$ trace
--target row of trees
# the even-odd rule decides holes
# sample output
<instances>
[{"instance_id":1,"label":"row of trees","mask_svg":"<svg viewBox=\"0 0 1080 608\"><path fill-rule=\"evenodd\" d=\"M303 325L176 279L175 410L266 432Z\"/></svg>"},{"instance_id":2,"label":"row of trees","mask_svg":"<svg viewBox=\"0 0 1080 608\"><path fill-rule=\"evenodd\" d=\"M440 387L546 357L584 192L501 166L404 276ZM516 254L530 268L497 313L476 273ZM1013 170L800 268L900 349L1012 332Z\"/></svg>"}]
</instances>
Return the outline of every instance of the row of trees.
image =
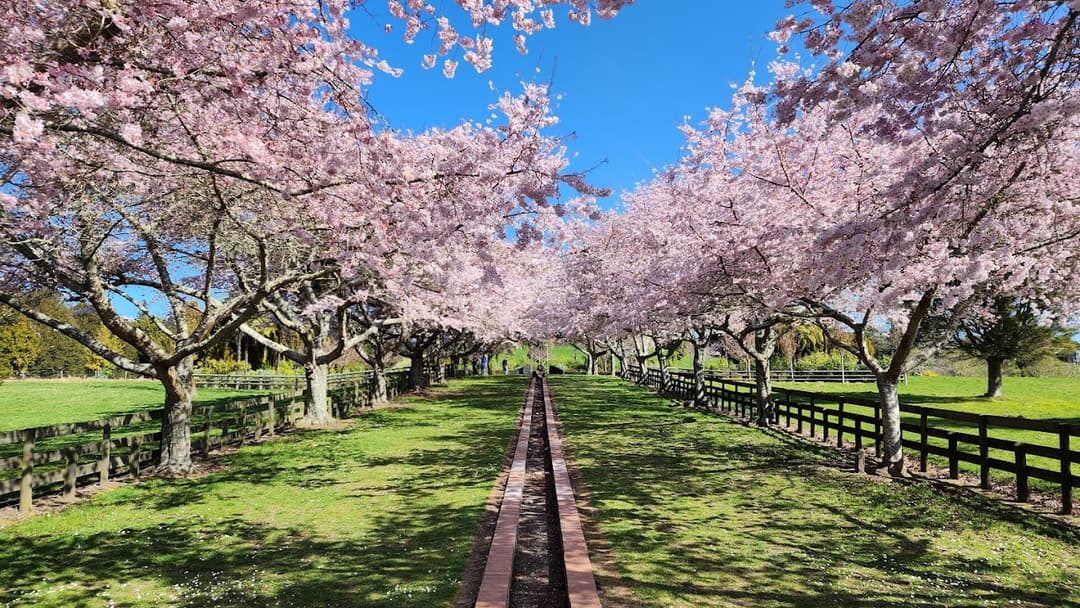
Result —
<instances>
[{"instance_id":1,"label":"row of trees","mask_svg":"<svg viewBox=\"0 0 1080 608\"><path fill-rule=\"evenodd\" d=\"M622 213L597 214L590 198L604 193L569 171L563 142L546 134L554 124L546 88L529 84L491 105L497 119L415 134L395 132L365 101L376 71L394 72L368 43L349 37L346 0L196 2L179 0L137 6L111 1L41 3L24 0L4 4L0 92L0 302L74 340L117 367L161 381L166 391L161 472L181 475L189 470L193 361L238 332L304 367L310 386L309 420L325 421L325 367L337 356L356 349L377 368L394 349L411 358L415 379L432 352L461 357L511 333L574 338L592 362L605 353L641 363L656 355L661 367L681 343L691 344L699 390L705 349L718 341L754 360L765 421L770 408L769 361L783 344L782 328L811 324L874 372L882 399L886 465L898 475L903 469L896 387L899 376L961 326L992 315L996 301L1023 302L1039 318L1070 312L1080 221L1078 203L1080 9L1073 0L899 0L813 1L801 16L782 21L772 36L782 47L767 88L748 78L726 110L715 109L701 126L684 125L685 153L679 162L625 197ZM483 29L509 20L522 36L555 24L552 5L566 4L572 21L611 16L630 0L535 2L528 0L458 0L477 32L463 36L439 8L424 2L389 3L410 41L424 28L438 29L443 70L452 75L458 57L482 69L490 65L492 46ZM90 311L123 348L34 304L27 295L45 289ZM823 64L809 70L786 58L791 40ZM872 351L873 329L896 339L889 354ZM266 325L287 329L295 340L278 340ZM940 332L925 332L930 319L943 319Z\"/></svg>"},{"instance_id":2,"label":"row of trees","mask_svg":"<svg viewBox=\"0 0 1080 608\"><path fill-rule=\"evenodd\" d=\"M160 381L166 391L160 474L181 476L191 469L190 426L193 362L238 331L304 366L310 385L309 422L326 421L326 365L345 351L357 349L376 369L395 346L412 358L416 377L429 351L467 350L513 330L527 294L536 291L531 270L558 241L565 219L591 213L591 197L601 193L570 171L563 143L545 133L554 124L545 87L525 85L520 95L504 94L491 107L495 119L415 134L395 132L365 100L376 71L394 73L371 44L348 36L347 0L173 0L145 3L16 0L0 7L0 57L0 303L78 343L118 368ZM587 24L594 9L587 2L459 1L477 32L470 36L456 31L442 9L424 2L389 3L408 40L424 29L438 28L443 45L436 50L450 66L459 57L481 69L490 65L492 45L483 29L509 20L522 36L555 24L554 5L569 5L571 19ZM41 290L57 293L92 314L117 344L36 304L28 295ZM258 326L269 321L299 338L286 344ZM612 16L628 0L596 1L599 16Z\"/></svg>"},{"instance_id":3,"label":"row of trees","mask_svg":"<svg viewBox=\"0 0 1080 608\"><path fill-rule=\"evenodd\" d=\"M1074 310L1080 213L1080 8L1072 1L890 0L839 2L814 0L802 15L781 21L772 36L781 46L769 86L757 86L752 75L737 91L728 110L713 109L703 125L684 125L685 153L679 162L624 197L624 211L608 215L564 254L563 293L548 305L577 312L558 327L561 335L605 344L643 364L654 353L663 367L673 345L684 341L693 347L695 375L701 396L703 350L715 341L754 360L764 423L771 409L768 368L785 327L813 324L875 375L882 408L885 466L896 476L904 472L897 385L902 374L940 349L957 331L973 344L986 338L1003 311L1018 306L1043 324ZM821 64L811 70L786 59L796 41ZM895 336L895 348L875 357L870 336L875 329ZM1011 353L989 356L992 368Z\"/></svg>"},{"instance_id":4,"label":"row of trees","mask_svg":"<svg viewBox=\"0 0 1080 608\"><path fill-rule=\"evenodd\" d=\"M64 374L80 376L106 365L104 361L74 341L32 321L9 308L3 306L0 310L0 378L15 375L35 374L40 375ZM36 301L35 305L90 334L100 335L103 339L107 339L97 318L91 311L68 309L55 294L34 294L28 298Z\"/></svg>"}]
</instances>

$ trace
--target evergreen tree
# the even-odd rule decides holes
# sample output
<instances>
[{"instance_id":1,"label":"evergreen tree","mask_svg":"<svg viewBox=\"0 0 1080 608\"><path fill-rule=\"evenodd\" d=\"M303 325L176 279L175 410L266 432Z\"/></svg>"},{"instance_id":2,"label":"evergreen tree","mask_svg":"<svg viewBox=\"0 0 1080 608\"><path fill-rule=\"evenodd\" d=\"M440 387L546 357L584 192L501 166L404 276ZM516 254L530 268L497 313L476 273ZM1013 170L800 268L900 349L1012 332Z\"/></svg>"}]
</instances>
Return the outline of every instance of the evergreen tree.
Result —
<instances>
[{"instance_id":1,"label":"evergreen tree","mask_svg":"<svg viewBox=\"0 0 1080 608\"><path fill-rule=\"evenodd\" d=\"M1006 361L1013 360L1021 367L1053 352L1061 343L1061 338L1068 338L1069 330L1057 325L1043 323L1030 303L1003 296L995 298L983 314L960 321L955 330L953 340L956 346L965 353L983 359L987 362L987 386L986 397L997 397L1002 395L1003 373L1002 368Z\"/></svg>"}]
</instances>

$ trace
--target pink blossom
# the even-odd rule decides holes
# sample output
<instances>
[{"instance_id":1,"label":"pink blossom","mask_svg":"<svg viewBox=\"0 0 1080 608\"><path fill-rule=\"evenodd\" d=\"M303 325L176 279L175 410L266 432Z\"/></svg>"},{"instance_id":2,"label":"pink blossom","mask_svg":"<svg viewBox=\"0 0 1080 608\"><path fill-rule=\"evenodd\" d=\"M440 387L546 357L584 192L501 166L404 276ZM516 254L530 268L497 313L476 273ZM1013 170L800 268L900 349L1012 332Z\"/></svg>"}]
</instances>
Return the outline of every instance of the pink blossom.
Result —
<instances>
[{"instance_id":1,"label":"pink blossom","mask_svg":"<svg viewBox=\"0 0 1080 608\"><path fill-rule=\"evenodd\" d=\"M173 33L180 33L188 28L189 24L188 20L181 16L175 16L170 19L166 25L166 28Z\"/></svg>"},{"instance_id":2,"label":"pink blossom","mask_svg":"<svg viewBox=\"0 0 1080 608\"><path fill-rule=\"evenodd\" d=\"M135 145L139 145L143 143L143 133L141 127L138 123L126 123L121 126L119 132L121 136L128 142Z\"/></svg>"},{"instance_id":3,"label":"pink blossom","mask_svg":"<svg viewBox=\"0 0 1080 608\"><path fill-rule=\"evenodd\" d=\"M23 144L35 143L42 134L44 129L44 123L42 120L33 118L25 112L19 112L15 118L13 132L13 138L16 143Z\"/></svg>"}]
</instances>

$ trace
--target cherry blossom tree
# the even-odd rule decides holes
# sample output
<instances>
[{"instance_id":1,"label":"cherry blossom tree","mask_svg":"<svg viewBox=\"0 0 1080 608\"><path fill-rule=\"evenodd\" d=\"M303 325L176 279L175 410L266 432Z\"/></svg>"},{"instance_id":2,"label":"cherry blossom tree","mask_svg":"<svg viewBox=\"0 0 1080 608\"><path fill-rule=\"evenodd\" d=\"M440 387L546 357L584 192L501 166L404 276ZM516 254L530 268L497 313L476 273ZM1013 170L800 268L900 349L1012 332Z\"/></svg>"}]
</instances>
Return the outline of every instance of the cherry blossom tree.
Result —
<instances>
[{"instance_id":1,"label":"cherry blossom tree","mask_svg":"<svg viewBox=\"0 0 1080 608\"><path fill-rule=\"evenodd\" d=\"M113 1L40 3L21 0L0 7L0 18L6 25L0 38L0 204L0 301L71 337L117 366L161 381L167 389L160 472L177 476L190 470L191 369L194 357L250 320L268 294L340 272L378 265L388 283L408 288L407 262L392 259L404 242L388 217L410 217L418 190L444 188L458 178L480 187L516 174L521 198L503 197L501 210L469 227L488 236L507 224L505 214L522 200L546 208L559 188L550 178L567 164L536 131L551 123L544 95L506 96L497 104L509 114L508 124L489 130L466 124L451 138L456 146L461 136L490 151L513 138L536 154L491 170L419 168L409 150L424 145L381 128L363 99L374 70L393 71L371 46L349 37L345 0L244 2L168 1L137 5ZM110 333L138 351L141 361L132 361L94 337L12 298L41 286L60 291L93 307ZM278 259L278 242L311 242L313 231L340 231L334 251L303 268ZM508 4L484 1L459 3L491 25L504 20ZM152 336L120 313L120 299L153 321L160 336ZM514 3L516 24L522 31L532 3ZM465 57L480 64L491 47L483 46ZM438 14L416 2L407 6L437 20ZM599 7L606 16L625 3L607 2ZM524 221L525 237L543 228ZM562 175L559 180L582 185L580 176ZM469 47L463 36L450 46Z\"/></svg>"},{"instance_id":2,"label":"cherry blossom tree","mask_svg":"<svg viewBox=\"0 0 1080 608\"><path fill-rule=\"evenodd\" d=\"M878 374L883 405L886 463L895 475L904 469L894 386L913 348L921 321L937 306L952 308L999 293L1053 292L1056 300L1072 298L1071 287L1060 274L1075 266L1077 129L1080 110L1080 7L1073 1L1035 1L942 0L933 2L859 1L843 5L826 0L812 3L818 16L788 17L772 36L782 44L796 34L811 54L828 62L814 72L782 67L774 89L779 120L791 124L807 113L824 113L828 123L851 134L851 166L889 165L894 176L872 183L876 195L865 213L839 223L820 242L836 252L838 246L869 255L839 254L835 261L856 268L874 268L874 279L864 281L845 305L827 305L814 296L804 299L811 309L849 326L856 334L855 353ZM888 367L879 364L867 353L865 334L876 306L905 312L892 322L903 335Z\"/></svg>"},{"instance_id":3,"label":"cherry blossom tree","mask_svg":"<svg viewBox=\"0 0 1080 608\"><path fill-rule=\"evenodd\" d=\"M739 168L731 173L744 188L725 190L752 199L739 218L738 229L761 254L762 272L744 275L739 281L755 281L756 300L774 310L826 318L849 328L855 341L835 344L853 353L876 375L882 405L885 463L894 475L903 471L896 386L903 372L912 366L921 323L935 310L953 309L959 318L972 301L996 293L1052 294L1055 299L1071 299L1075 293L1066 275L1077 264L1072 241L1077 227L1077 130L1071 127L1034 147L1012 147L980 162L977 173L939 188L929 199L918 193L924 182L911 180L910 165L943 150L936 137L925 135L886 141L875 128L882 112L872 108L850 113L845 123L834 123L832 105L823 105L782 128L767 121L765 108L747 113L738 136L731 139L729 117L710 125L703 140L691 133L692 145L701 150L714 146L713 159L733 159ZM873 356L867 332L876 324L892 327L901 336L896 351L884 363Z\"/></svg>"},{"instance_id":4,"label":"cherry blossom tree","mask_svg":"<svg viewBox=\"0 0 1080 608\"><path fill-rule=\"evenodd\" d=\"M641 200L629 209L625 224L638 226L649 251L661 247L672 260L638 276L651 294L634 299L637 314L655 315L659 305L688 320L707 312L738 311L741 329L729 332L748 352L771 353L770 337L763 332L753 344L746 338L787 317L814 317L845 325L855 340L836 344L854 353L877 377L882 404L886 466L896 475L903 471L896 386L902 372L913 364L920 323L934 310L953 309L960 314L976 298L1019 291L1059 300L1073 298L1075 290L1066 277L1076 264L1077 128L1075 117L1061 114L1040 128L1038 137L1011 137L980 148L978 159L956 160L957 131L894 123L891 138L882 128L882 117L892 116L892 109L866 105L849 109L847 99L819 100L788 117L784 97L776 107L781 121L774 121L766 90L748 84L737 92L733 111L714 110L702 130L686 127L687 151L682 162L633 194ZM890 327L901 336L895 353L884 363L874 358L867 334L875 324ZM790 95L803 73L787 63L772 66L781 84L774 89ZM1068 108L1075 99L1075 88L1055 91L1057 107ZM645 221L631 217L651 207L662 210ZM678 278L656 276L661 267ZM691 253L678 256L670 252L679 248Z\"/></svg>"},{"instance_id":5,"label":"cherry blossom tree","mask_svg":"<svg viewBox=\"0 0 1080 608\"><path fill-rule=\"evenodd\" d=\"M400 323L400 319L393 318L374 320L364 326L350 322L350 309L368 307L364 296L357 296L358 286L347 283L338 276L330 276L315 280L308 280L297 285L295 289L278 291L263 299L260 306L276 324L299 338L301 348L297 349L269 337L246 324L240 328L247 336L285 358L302 366L305 374L306 389L306 409L303 422L312 425L323 425L332 422L333 418L328 399L330 365L347 353L370 339L382 344L382 334L387 326Z\"/></svg>"},{"instance_id":6,"label":"cherry blossom tree","mask_svg":"<svg viewBox=\"0 0 1080 608\"><path fill-rule=\"evenodd\" d=\"M359 344L355 346L355 351L371 370L371 384L369 390L369 397L373 405L383 404L389 400L387 369L401 347L400 343L403 339L401 323L393 322L395 311L385 303L369 297L365 302L349 309L349 322L360 327L366 338Z\"/></svg>"}]
</instances>

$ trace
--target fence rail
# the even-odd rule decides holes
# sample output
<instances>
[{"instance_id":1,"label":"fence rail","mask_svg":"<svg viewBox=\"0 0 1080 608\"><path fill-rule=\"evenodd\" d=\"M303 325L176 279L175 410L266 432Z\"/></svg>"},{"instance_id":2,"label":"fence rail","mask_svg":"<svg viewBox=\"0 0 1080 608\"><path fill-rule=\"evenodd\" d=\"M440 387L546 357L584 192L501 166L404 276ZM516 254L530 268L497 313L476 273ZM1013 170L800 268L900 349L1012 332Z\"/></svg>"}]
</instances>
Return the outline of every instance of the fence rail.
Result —
<instances>
[{"instance_id":1,"label":"fence rail","mask_svg":"<svg viewBox=\"0 0 1080 608\"><path fill-rule=\"evenodd\" d=\"M305 385L305 378L303 374L259 374L255 373L245 374L215 374L195 373L194 378L197 386L207 388L221 388L239 390L275 390L286 389L299 390ZM329 378L330 387L351 383L370 381L372 371L360 371L358 372L344 372L331 374Z\"/></svg>"},{"instance_id":2,"label":"fence rail","mask_svg":"<svg viewBox=\"0 0 1080 608\"><path fill-rule=\"evenodd\" d=\"M771 369L770 374L770 379L775 382L820 382L835 383L875 382L872 372L866 369L857 368L846 370L827 370ZM728 369L726 370L705 370L706 378L714 380L723 380L752 382L754 378L753 373L743 369ZM689 374L691 370L684 368L668 368L672 373Z\"/></svg>"},{"instance_id":3,"label":"fence rail","mask_svg":"<svg viewBox=\"0 0 1080 608\"><path fill-rule=\"evenodd\" d=\"M1008 473L1015 478L1017 501L1026 502L1030 499L1030 480L1034 478L1057 485L1060 490L1063 513L1073 513L1073 489L1080 485L1080 476L1074 474L1073 465L1080 464L1080 424L980 414L901 403L901 413L908 415L901 422L902 446L917 452L921 471L927 472L929 455L937 456L947 460L950 478L958 479L961 462L977 465L981 488L990 488L992 470ZM849 439L858 451L871 444L879 457L882 450L881 407L877 401L840 395L782 388L773 388L774 420L790 429L842 445ZM712 410L746 418L756 418L759 413L754 384L714 377L706 377L703 406ZM657 370L628 367L626 377L660 392L691 400L695 393L693 375L681 370L669 372L666 378ZM1034 434L1033 440L1024 442L990 436L1003 430L1023 430ZM942 422L965 428L968 432L943 427ZM1042 466L1028 458L1037 457L1051 464ZM864 411L851 411L851 405Z\"/></svg>"},{"instance_id":4,"label":"fence rail","mask_svg":"<svg viewBox=\"0 0 1080 608\"><path fill-rule=\"evenodd\" d=\"M59 491L67 498L74 497L76 486L104 482L121 475L139 476L143 470L155 466L160 458L160 423L163 407L94 421L54 425L0 432L0 504L19 503L20 512L30 512L34 496ZM290 390L282 393L252 397L223 399L194 406L191 416L191 438L193 455L206 457L215 449L242 444L289 430L304 413L305 392ZM343 419L371 405L370 372L331 375L330 405L335 416ZM387 396L392 399L408 390L408 371L387 372Z\"/></svg>"}]
</instances>

